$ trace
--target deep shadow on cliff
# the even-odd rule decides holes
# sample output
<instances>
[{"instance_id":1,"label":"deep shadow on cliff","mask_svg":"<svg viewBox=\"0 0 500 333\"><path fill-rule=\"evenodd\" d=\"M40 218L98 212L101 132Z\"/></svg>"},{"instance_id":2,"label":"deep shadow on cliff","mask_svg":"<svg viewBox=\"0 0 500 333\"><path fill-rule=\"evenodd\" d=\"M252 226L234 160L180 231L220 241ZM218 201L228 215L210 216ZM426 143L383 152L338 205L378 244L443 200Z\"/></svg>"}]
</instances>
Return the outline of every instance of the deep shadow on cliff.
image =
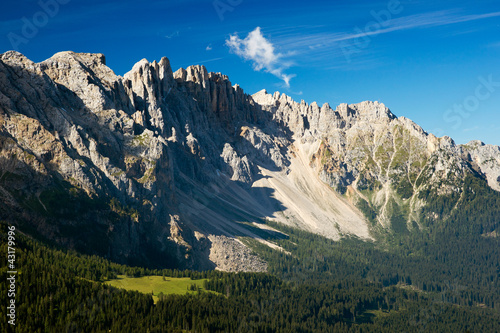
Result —
<instances>
[{"instance_id":1,"label":"deep shadow on cliff","mask_svg":"<svg viewBox=\"0 0 500 333\"><path fill-rule=\"evenodd\" d=\"M203 82L182 84L182 80L174 81L173 74L166 69L162 75L157 67L147 65L137 73L145 75L148 69L163 83L138 89L132 79L100 77L104 60L91 58L87 64L87 56L66 53L48 62L35 64L17 54L10 54L0 64L2 74L0 110L0 175L1 197L0 219L18 225L21 231L53 244L86 253L100 255L126 264L155 267L212 269L216 267L209 259L210 241L196 238L195 232L216 236L274 238L283 235L251 226L284 209L271 188L254 188L250 184L261 177L257 169L281 170L274 160L248 142L241 134L243 127L270 125L272 130L267 136L279 134L285 139L291 136L286 127L273 125L272 118L237 87L233 88L226 77L211 74L208 86L203 87ZM71 69L88 77L81 82L72 78L65 68L69 61ZM235 153L225 159L222 155L228 144ZM235 179L234 174L241 165L245 166L241 179ZM88 97L74 87L91 88ZM140 92L148 89L156 91L152 94ZM96 106L88 102L103 100ZM160 67L168 64L162 59ZM280 152L286 155L286 147Z\"/></svg>"}]
</instances>

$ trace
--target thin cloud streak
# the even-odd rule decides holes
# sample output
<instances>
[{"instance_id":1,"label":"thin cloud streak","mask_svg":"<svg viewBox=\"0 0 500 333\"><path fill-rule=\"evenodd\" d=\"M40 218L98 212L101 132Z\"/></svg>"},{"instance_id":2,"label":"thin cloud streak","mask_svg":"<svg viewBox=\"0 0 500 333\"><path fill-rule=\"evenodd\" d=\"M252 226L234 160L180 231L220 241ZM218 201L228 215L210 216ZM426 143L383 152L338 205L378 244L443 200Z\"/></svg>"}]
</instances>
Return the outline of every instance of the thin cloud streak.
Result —
<instances>
[{"instance_id":1,"label":"thin cloud streak","mask_svg":"<svg viewBox=\"0 0 500 333\"><path fill-rule=\"evenodd\" d=\"M500 16L500 12L477 15L467 15L460 17L451 17L450 14L455 11L441 11L433 13L417 14L394 19L388 21L388 27L377 30L360 33L337 33L331 34L325 33L306 36L290 36L289 40L283 41L283 44L287 44L294 48L312 46L320 44L331 44L343 41L352 40L364 36L378 35L403 30L433 27L466 22Z\"/></svg>"},{"instance_id":2,"label":"thin cloud streak","mask_svg":"<svg viewBox=\"0 0 500 333\"><path fill-rule=\"evenodd\" d=\"M481 128L478 126L473 126L475 127L463 129L463 132L470 132L479 130Z\"/></svg>"},{"instance_id":3,"label":"thin cloud streak","mask_svg":"<svg viewBox=\"0 0 500 333\"><path fill-rule=\"evenodd\" d=\"M170 39L177 37L181 36L180 35L180 31L178 30L175 31L167 35L165 35L165 38Z\"/></svg>"},{"instance_id":4,"label":"thin cloud streak","mask_svg":"<svg viewBox=\"0 0 500 333\"><path fill-rule=\"evenodd\" d=\"M487 45L487 47L492 48L500 48L500 40L499 42L491 43Z\"/></svg>"},{"instance_id":5,"label":"thin cloud streak","mask_svg":"<svg viewBox=\"0 0 500 333\"><path fill-rule=\"evenodd\" d=\"M195 64L202 64L204 63L216 61L224 59L224 57L217 57L219 58L214 58L206 60L196 62Z\"/></svg>"},{"instance_id":6,"label":"thin cloud streak","mask_svg":"<svg viewBox=\"0 0 500 333\"><path fill-rule=\"evenodd\" d=\"M340 42L348 42L362 37L380 35L398 31L422 28L429 28L467 22L491 18L500 16L500 12L495 12L483 14L465 15L457 15L457 10L445 10L441 11L420 14L410 15L398 18L394 18L386 22L385 26L380 24L381 29L357 33L349 32L327 33L318 33L306 34L299 32L295 34L285 34L284 38L278 38L279 45L294 50L304 50L300 53L314 54L317 51L325 51Z\"/></svg>"},{"instance_id":7,"label":"thin cloud streak","mask_svg":"<svg viewBox=\"0 0 500 333\"><path fill-rule=\"evenodd\" d=\"M201 65L210 62L218 61L224 59L224 57L217 57L219 58L214 58L198 61L194 61L190 63L186 64L181 64L181 68L186 68L190 66L199 65Z\"/></svg>"}]
</instances>

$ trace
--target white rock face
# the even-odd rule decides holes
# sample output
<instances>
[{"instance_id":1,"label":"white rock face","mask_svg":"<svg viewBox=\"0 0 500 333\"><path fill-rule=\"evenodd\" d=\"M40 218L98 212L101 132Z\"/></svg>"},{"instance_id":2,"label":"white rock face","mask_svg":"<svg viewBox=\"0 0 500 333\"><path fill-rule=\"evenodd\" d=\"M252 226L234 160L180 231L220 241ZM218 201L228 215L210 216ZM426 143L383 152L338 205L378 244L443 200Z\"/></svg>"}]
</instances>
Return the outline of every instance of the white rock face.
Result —
<instances>
[{"instance_id":1,"label":"white rock face","mask_svg":"<svg viewBox=\"0 0 500 333\"><path fill-rule=\"evenodd\" d=\"M235 181L240 181L246 183L252 183L252 173L251 169L250 164L247 157L240 158L236 152L230 144L226 143L222 152L221 156L227 164L231 167L232 171L232 175L231 179Z\"/></svg>"},{"instance_id":2,"label":"white rock face","mask_svg":"<svg viewBox=\"0 0 500 333\"><path fill-rule=\"evenodd\" d=\"M492 145L486 145L479 141L472 141L467 144L462 146L463 149L470 154L472 161L479 167L481 172L486 175L489 184L491 188L495 189L496 191L500 191L500 147Z\"/></svg>"},{"instance_id":3,"label":"white rock face","mask_svg":"<svg viewBox=\"0 0 500 333\"><path fill-rule=\"evenodd\" d=\"M253 254L251 250L239 241L233 238L230 238L222 235L220 236L209 235L208 237L212 244L209 257L211 261L215 263L218 270L229 272L267 272L267 263L262 260Z\"/></svg>"}]
</instances>

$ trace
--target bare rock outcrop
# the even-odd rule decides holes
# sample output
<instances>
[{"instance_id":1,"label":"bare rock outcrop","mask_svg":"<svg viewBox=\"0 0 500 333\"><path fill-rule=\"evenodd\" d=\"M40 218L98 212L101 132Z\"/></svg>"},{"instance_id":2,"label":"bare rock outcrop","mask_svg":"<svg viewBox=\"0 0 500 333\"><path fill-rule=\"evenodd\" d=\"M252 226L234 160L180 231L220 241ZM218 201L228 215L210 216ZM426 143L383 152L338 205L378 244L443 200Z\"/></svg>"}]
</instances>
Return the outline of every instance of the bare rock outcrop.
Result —
<instances>
[{"instance_id":1,"label":"bare rock outcrop","mask_svg":"<svg viewBox=\"0 0 500 333\"><path fill-rule=\"evenodd\" d=\"M210 235L209 238L212 244L209 259L216 264L216 268L219 270L229 272L267 272L267 263L256 256L250 249L234 238L229 238L223 235L219 236Z\"/></svg>"}]
</instances>

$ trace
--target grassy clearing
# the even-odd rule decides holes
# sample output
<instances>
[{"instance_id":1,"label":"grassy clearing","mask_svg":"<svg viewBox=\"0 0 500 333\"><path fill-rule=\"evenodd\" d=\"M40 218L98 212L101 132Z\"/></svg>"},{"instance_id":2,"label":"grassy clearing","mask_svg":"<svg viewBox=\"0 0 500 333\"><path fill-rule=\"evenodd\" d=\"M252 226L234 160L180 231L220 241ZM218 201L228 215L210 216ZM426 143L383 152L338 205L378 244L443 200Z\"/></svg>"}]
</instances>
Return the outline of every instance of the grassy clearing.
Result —
<instances>
[{"instance_id":1,"label":"grassy clearing","mask_svg":"<svg viewBox=\"0 0 500 333\"><path fill-rule=\"evenodd\" d=\"M386 317L399 312L401 311L390 310L392 311L384 310L368 310L364 312L363 315L367 317Z\"/></svg>"},{"instance_id":2,"label":"grassy clearing","mask_svg":"<svg viewBox=\"0 0 500 333\"><path fill-rule=\"evenodd\" d=\"M206 291L203 286L204 282L208 279L191 280L189 277L181 278L165 277L165 281L162 276L145 276L137 278L131 277L127 277L124 275L118 275L117 279L110 280L105 282L107 284L114 287L129 290L134 290L146 294L152 294L155 304L158 300L158 295L161 293L166 294L177 294L181 295L188 294L197 293L197 291L190 290L191 285L196 285L200 291Z\"/></svg>"}]
</instances>

